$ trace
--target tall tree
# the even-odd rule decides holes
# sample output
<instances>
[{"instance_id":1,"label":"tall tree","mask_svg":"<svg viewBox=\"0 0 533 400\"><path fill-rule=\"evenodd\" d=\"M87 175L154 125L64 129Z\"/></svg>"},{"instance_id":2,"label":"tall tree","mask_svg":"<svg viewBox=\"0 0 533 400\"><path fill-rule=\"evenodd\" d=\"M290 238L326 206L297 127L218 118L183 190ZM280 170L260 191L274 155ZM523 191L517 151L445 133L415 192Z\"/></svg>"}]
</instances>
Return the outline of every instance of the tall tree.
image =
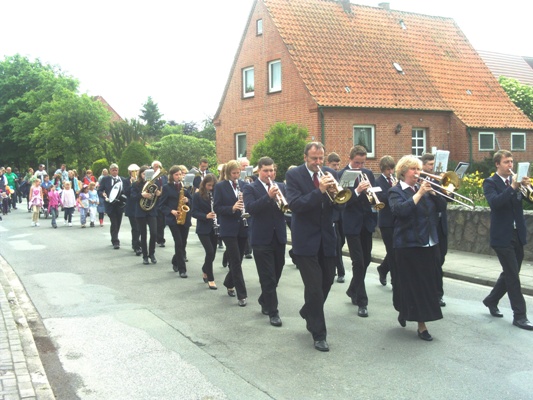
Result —
<instances>
[{"instance_id":1,"label":"tall tree","mask_svg":"<svg viewBox=\"0 0 533 400\"><path fill-rule=\"evenodd\" d=\"M67 164L77 166L78 170L89 167L93 161L103 156L102 145L109 125L110 115L103 104L84 94L80 96L73 92L65 90L53 96L53 101L48 104L46 111L40 118L41 122L31 135L31 144L36 148L36 154L48 158L57 158L61 156Z\"/></svg>"},{"instance_id":2,"label":"tall tree","mask_svg":"<svg viewBox=\"0 0 533 400\"><path fill-rule=\"evenodd\" d=\"M106 153L106 158L110 160L115 159L120 159L125 148L131 143L139 141L143 141L144 133L143 127L138 120L134 119L114 122L110 125L109 133L111 141L111 148Z\"/></svg>"},{"instance_id":3,"label":"tall tree","mask_svg":"<svg viewBox=\"0 0 533 400\"><path fill-rule=\"evenodd\" d=\"M502 76L498 79L500 84L506 92L515 105L519 108L533 121L533 87L527 85L521 84L518 80L514 79L508 78Z\"/></svg>"},{"instance_id":4,"label":"tall tree","mask_svg":"<svg viewBox=\"0 0 533 400\"><path fill-rule=\"evenodd\" d=\"M31 61L27 58L17 54L13 56L6 57L0 64L0 146L2 150L2 161L20 167L35 163L42 160L36 160L30 144L30 135L42 122L41 118L52 101L55 94L65 91L76 92L78 88L78 81L62 72L58 67L42 64L39 60Z\"/></svg>"},{"instance_id":5,"label":"tall tree","mask_svg":"<svg viewBox=\"0 0 533 400\"><path fill-rule=\"evenodd\" d=\"M148 138L155 138L160 137L162 129L165 124L165 121L161 119L162 115L159 111L157 103L154 103L151 97L148 97L147 102L143 105L143 109L141 109L141 115L138 117L145 122L145 132Z\"/></svg>"},{"instance_id":6,"label":"tall tree","mask_svg":"<svg viewBox=\"0 0 533 400\"><path fill-rule=\"evenodd\" d=\"M204 157L208 159L210 165L217 165L215 144L211 141L204 139L200 139L186 135L180 134L172 134L163 137L160 141L152 144L149 149L156 159L162 162L163 166L168 170L173 164L181 164L188 167L197 166L200 159Z\"/></svg>"}]
</instances>

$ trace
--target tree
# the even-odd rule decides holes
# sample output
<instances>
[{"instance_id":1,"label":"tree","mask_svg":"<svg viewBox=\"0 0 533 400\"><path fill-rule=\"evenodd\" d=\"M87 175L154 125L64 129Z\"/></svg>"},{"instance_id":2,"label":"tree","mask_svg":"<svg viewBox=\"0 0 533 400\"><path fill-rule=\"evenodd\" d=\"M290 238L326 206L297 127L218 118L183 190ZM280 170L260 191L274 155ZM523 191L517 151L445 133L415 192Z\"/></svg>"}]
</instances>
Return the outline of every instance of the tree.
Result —
<instances>
[{"instance_id":1,"label":"tree","mask_svg":"<svg viewBox=\"0 0 533 400\"><path fill-rule=\"evenodd\" d=\"M75 93L66 89L53 96L53 101L49 103L41 117L41 122L31 135L31 143L35 148L36 154L46 158L61 158L69 165L76 165L79 171L91 165L94 160L103 157L101 144L104 140L109 125L110 115L104 105L85 94L79 96Z\"/></svg>"},{"instance_id":2,"label":"tree","mask_svg":"<svg viewBox=\"0 0 533 400\"><path fill-rule=\"evenodd\" d=\"M160 137L161 132L164 125L165 125L165 121L161 119L162 115L159 111L157 104L153 102L152 98L148 96L147 102L143 105L143 109L141 111L141 115L138 117L145 122L145 133L148 138L155 138Z\"/></svg>"},{"instance_id":3,"label":"tree","mask_svg":"<svg viewBox=\"0 0 533 400\"><path fill-rule=\"evenodd\" d=\"M204 157L208 159L210 165L217 165L215 144L211 141L204 139L200 139L185 135L172 134L164 137L159 142L153 143L150 147L150 151L154 154L155 158L162 162L163 166L168 170L173 165L185 165L189 169L193 166L197 166L200 159Z\"/></svg>"},{"instance_id":4,"label":"tree","mask_svg":"<svg viewBox=\"0 0 533 400\"><path fill-rule=\"evenodd\" d=\"M44 64L37 60L31 62L28 58L17 55L5 58L0 64L0 146L2 150L3 162L20 167L32 164L46 159L36 160L30 140L30 136L42 122L42 118L45 114L55 95L64 91L77 92L78 86L77 80L61 72L59 68ZM60 163L63 159L59 157L56 161Z\"/></svg>"},{"instance_id":5,"label":"tree","mask_svg":"<svg viewBox=\"0 0 533 400\"><path fill-rule=\"evenodd\" d=\"M521 84L518 80L514 79L508 78L502 76L498 79L500 84L508 95L515 105L523 111L526 116L533 120L533 87L527 85Z\"/></svg>"},{"instance_id":6,"label":"tree","mask_svg":"<svg viewBox=\"0 0 533 400\"><path fill-rule=\"evenodd\" d=\"M125 148L133 142L137 141L142 142L144 133L142 124L136 119L112 122L109 131L112 145L110 149L105 151L107 159L120 159Z\"/></svg>"},{"instance_id":7,"label":"tree","mask_svg":"<svg viewBox=\"0 0 533 400\"><path fill-rule=\"evenodd\" d=\"M152 161L152 158L148 150L145 145L139 142L131 142L126 148L123 152L122 156L118 162L119 170L120 175L124 176L128 176L128 166L132 164L136 164L140 167L144 165L150 165Z\"/></svg>"},{"instance_id":8,"label":"tree","mask_svg":"<svg viewBox=\"0 0 533 400\"><path fill-rule=\"evenodd\" d=\"M212 141L216 141L216 131L211 117L207 117L203 122L203 128L201 131L197 132L195 136L199 138L202 138L207 139Z\"/></svg>"},{"instance_id":9,"label":"tree","mask_svg":"<svg viewBox=\"0 0 533 400\"><path fill-rule=\"evenodd\" d=\"M251 165L255 165L261 157L266 156L272 157L277 166L277 172L276 179L281 181L285 179L285 174L289 166L302 164L303 158L303 154L305 146L307 142L308 133L307 129L294 124L289 125L280 122L273 125L262 141L260 141L253 147L250 160Z\"/></svg>"}]
</instances>

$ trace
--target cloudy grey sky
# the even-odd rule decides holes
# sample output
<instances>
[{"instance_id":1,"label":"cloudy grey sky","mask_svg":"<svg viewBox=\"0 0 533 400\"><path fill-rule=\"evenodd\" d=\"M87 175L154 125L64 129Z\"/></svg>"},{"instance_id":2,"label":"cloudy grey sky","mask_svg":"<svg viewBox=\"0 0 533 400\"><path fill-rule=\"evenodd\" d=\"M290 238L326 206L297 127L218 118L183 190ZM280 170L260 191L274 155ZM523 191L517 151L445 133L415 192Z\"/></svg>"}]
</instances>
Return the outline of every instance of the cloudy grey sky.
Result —
<instances>
[{"instance_id":1,"label":"cloudy grey sky","mask_svg":"<svg viewBox=\"0 0 533 400\"><path fill-rule=\"evenodd\" d=\"M43 0L14 1L0 0L2 19L0 26L0 57L20 54L59 66L80 81L80 90L85 93L103 96L123 118L137 118L143 103L151 95L166 120L187 121L202 121L216 112L235 54L254 0L164 0L141 1L95 0L91 1ZM531 0L508 0L504 2L491 2L479 0L390 0L392 9L453 18L476 49L533 57L533 47L529 30L533 4ZM352 0L352 3L376 6L380 1Z\"/></svg>"}]
</instances>

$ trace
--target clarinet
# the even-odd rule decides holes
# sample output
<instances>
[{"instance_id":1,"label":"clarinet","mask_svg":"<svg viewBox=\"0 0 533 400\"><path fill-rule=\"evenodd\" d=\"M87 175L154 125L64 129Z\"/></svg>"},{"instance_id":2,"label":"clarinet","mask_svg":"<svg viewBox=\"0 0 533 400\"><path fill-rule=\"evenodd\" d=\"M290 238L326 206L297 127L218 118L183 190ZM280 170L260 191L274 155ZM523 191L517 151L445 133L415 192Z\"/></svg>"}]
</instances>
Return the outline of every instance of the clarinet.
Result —
<instances>
[{"instance_id":1,"label":"clarinet","mask_svg":"<svg viewBox=\"0 0 533 400\"><path fill-rule=\"evenodd\" d=\"M219 225L217 221L216 214L215 215L215 216L213 219L213 229L216 236L220 235L219 234ZM211 208L211 212L213 212L214 214L214 201L212 192L208 192L210 200Z\"/></svg>"},{"instance_id":2,"label":"clarinet","mask_svg":"<svg viewBox=\"0 0 533 400\"><path fill-rule=\"evenodd\" d=\"M241 219L242 217L244 227L248 227L248 223L247 218L251 217L250 216L250 214L245 211L244 205L242 192L241 192L238 180L236 180L236 186L239 200L243 202L243 207L241 211Z\"/></svg>"}]
</instances>

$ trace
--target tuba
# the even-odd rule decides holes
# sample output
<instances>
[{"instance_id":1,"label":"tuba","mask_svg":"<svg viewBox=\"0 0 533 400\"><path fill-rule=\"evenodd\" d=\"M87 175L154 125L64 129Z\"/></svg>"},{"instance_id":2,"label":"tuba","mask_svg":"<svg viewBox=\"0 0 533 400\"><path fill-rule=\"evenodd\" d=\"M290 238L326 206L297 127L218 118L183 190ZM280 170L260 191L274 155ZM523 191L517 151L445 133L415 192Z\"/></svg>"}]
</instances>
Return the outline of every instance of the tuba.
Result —
<instances>
[{"instance_id":1,"label":"tuba","mask_svg":"<svg viewBox=\"0 0 533 400\"><path fill-rule=\"evenodd\" d=\"M165 171L161 169L158 170L158 173L155 173L153 169L146 169L145 172L145 178L146 182L143 187L142 193L149 193L152 195L150 198L146 198L142 197L140 201L140 208L144 211L148 211L152 210L155 205L157 201L157 197L155 193L158 189L158 187L155 183L156 179Z\"/></svg>"},{"instance_id":2,"label":"tuba","mask_svg":"<svg viewBox=\"0 0 533 400\"><path fill-rule=\"evenodd\" d=\"M185 204L185 193L184 195L185 190L184 186L182 183L181 188L179 193L177 209L178 213L176 217L176 223L179 225L184 225L186 221L187 214L190 210L190 207Z\"/></svg>"}]
</instances>

